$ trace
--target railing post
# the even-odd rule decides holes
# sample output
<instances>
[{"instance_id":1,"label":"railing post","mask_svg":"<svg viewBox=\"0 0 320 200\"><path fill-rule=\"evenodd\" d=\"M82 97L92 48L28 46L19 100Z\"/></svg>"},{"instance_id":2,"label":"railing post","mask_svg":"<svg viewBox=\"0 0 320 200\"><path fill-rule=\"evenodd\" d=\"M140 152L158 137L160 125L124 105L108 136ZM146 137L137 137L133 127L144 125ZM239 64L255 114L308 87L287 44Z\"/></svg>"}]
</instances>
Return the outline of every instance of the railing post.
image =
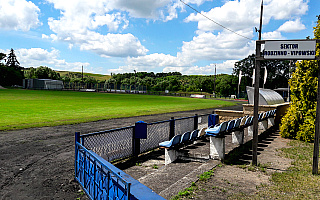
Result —
<instances>
[{"instance_id":1,"label":"railing post","mask_svg":"<svg viewBox=\"0 0 320 200\"><path fill-rule=\"evenodd\" d=\"M77 142L80 143L80 132L75 132L75 164L74 162L75 166L75 180L77 176L77 175L78 167L77 169L78 155L78 149Z\"/></svg>"},{"instance_id":2,"label":"railing post","mask_svg":"<svg viewBox=\"0 0 320 200\"><path fill-rule=\"evenodd\" d=\"M199 115L195 114L194 119L194 130L197 130L198 128L198 116Z\"/></svg>"},{"instance_id":3,"label":"railing post","mask_svg":"<svg viewBox=\"0 0 320 200\"><path fill-rule=\"evenodd\" d=\"M171 140L175 135L175 122L174 117L171 117L170 122L170 127L169 140Z\"/></svg>"},{"instance_id":4,"label":"railing post","mask_svg":"<svg viewBox=\"0 0 320 200\"><path fill-rule=\"evenodd\" d=\"M133 126L133 133L132 144L132 148L133 156L136 157L139 155L140 151L140 139L137 139L136 136L136 128L137 127Z\"/></svg>"}]
</instances>

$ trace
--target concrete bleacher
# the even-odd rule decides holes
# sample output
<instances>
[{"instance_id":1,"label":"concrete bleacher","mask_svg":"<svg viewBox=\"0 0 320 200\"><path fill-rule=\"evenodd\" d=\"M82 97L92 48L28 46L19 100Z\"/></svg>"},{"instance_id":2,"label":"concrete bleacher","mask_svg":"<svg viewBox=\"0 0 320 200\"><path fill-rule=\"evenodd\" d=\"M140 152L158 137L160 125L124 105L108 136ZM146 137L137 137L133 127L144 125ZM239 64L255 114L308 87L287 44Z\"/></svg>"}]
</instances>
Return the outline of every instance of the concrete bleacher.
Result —
<instances>
[{"instance_id":1,"label":"concrete bleacher","mask_svg":"<svg viewBox=\"0 0 320 200\"><path fill-rule=\"evenodd\" d=\"M137 161L138 165L137 164L123 170L130 175L163 197L169 199L180 191L190 186L191 183L198 181L198 176L204 172L208 171L217 166L220 162L219 155L216 160L214 158L209 152L211 147L210 140L213 140L217 137L202 137L192 142L184 145L183 145L176 149L179 153L176 160L166 165L165 152L166 150L170 150L170 148L159 149L150 153L152 155L156 154L156 156L152 158L152 156L143 161L143 156L139 157ZM247 113L246 117L241 118L240 126L244 129L236 129L230 132L223 137L224 142L220 142L223 146L224 151L223 155L229 154L229 152L252 139L252 125L244 126L246 120L253 121L247 115L251 113ZM259 133L262 133L267 122L268 128L276 123L276 120L271 120L274 118L265 118L260 123ZM198 137L202 134L203 136L203 129L198 131ZM241 116L230 118L231 121L238 118ZM276 119L279 111L277 109ZM271 106L268 110L272 110ZM235 114L237 115L241 113L240 112Z\"/></svg>"}]
</instances>

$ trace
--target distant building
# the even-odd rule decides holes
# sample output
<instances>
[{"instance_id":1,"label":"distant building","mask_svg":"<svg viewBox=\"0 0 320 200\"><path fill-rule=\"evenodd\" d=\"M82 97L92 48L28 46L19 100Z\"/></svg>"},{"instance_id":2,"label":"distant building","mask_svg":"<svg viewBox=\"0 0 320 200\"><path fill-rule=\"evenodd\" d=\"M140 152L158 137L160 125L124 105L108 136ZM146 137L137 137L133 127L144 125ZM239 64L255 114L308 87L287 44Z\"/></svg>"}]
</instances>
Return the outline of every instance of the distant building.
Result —
<instances>
[{"instance_id":1,"label":"distant building","mask_svg":"<svg viewBox=\"0 0 320 200\"><path fill-rule=\"evenodd\" d=\"M28 89L32 89L49 90L61 90L64 88L63 81L59 80L45 79L23 79L23 88Z\"/></svg>"},{"instance_id":2,"label":"distant building","mask_svg":"<svg viewBox=\"0 0 320 200\"><path fill-rule=\"evenodd\" d=\"M259 88L259 105L271 105L284 103L284 100L281 95L273 90L269 89L265 89ZM250 87L248 86L246 87L248 96L249 104L254 104L254 87Z\"/></svg>"}]
</instances>

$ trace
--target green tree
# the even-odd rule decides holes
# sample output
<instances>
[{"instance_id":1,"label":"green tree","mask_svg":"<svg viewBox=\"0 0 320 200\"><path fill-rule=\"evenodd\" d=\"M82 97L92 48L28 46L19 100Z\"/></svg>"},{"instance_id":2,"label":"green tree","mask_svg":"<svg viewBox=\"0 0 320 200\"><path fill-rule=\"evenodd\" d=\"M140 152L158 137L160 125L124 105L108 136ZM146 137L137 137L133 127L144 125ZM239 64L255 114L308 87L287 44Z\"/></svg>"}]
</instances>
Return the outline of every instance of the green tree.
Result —
<instances>
[{"instance_id":1,"label":"green tree","mask_svg":"<svg viewBox=\"0 0 320 200\"><path fill-rule=\"evenodd\" d=\"M48 79L59 80L60 78L60 74L48 67L44 66L39 66L41 67L34 68L32 67L25 71L25 77L28 79Z\"/></svg>"},{"instance_id":2,"label":"green tree","mask_svg":"<svg viewBox=\"0 0 320 200\"><path fill-rule=\"evenodd\" d=\"M317 76L318 70L318 63L314 59L309 61L301 61L296 63L296 69L292 76L291 80L289 82L290 86L291 98L292 102L286 114L282 119L280 129L280 133L282 137L290 138L294 138L300 140L309 142L314 140L315 125L317 94L317 85L318 81ZM317 26L314 29L314 33L315 39L320 39L320 17L318 16ZM319 46L317 46L317 51L316 55L319 56L320 54Z\"/></svg>"},{"instance_id":3,"label":"green tree","mask_svg":"<svg viewBox=\"0 0 320 200\"><path fill-rule=\"evenodd\" d=\"M2 53L0 53L0 62L1 60L0 67L0 85L4 86L21 85L22 85L22 80L24 77L22 67L21 67L19 62L17 59L13 49L12 48L7 58L6 59L6 64L2 63L2 60L4 60L6 56L6 54Z\"/></svg>"},{"instance_id":4,"label":"green tree","mask_svg":"<svg viewBox=\"0 0 320 200\"><path fill-rule=\"evenodd\" d=\"M288 85L289 73L290 65L290 61L284 60L265 60L261 62L260 79L260 83L261 87L263 85L264 69L265 67L267 70L267 80L265 86L265 88L273 89L287 87ZM243 89L247 85L251 86L253 73L253 69L255 68L255 54L251 54L253 55L250 55L246 58L239 61L235 63L233 70L233 75L238 76L240 71L241 71L246 80L249 79L249 81L245 84L241 84L241 89Z\"/></svg>"}]
</instances>

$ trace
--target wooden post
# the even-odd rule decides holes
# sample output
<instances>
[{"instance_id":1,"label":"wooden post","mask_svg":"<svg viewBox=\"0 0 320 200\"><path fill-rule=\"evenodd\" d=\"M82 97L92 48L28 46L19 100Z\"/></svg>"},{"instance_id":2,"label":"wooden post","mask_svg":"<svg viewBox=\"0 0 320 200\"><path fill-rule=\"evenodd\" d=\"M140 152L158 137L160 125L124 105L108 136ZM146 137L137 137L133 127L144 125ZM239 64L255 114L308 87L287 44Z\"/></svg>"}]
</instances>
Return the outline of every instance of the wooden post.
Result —
<instances>
[{"instance_id":1,"label":"wooden post","mask_svg":"<svg viewBox=\"0 0 320 200\"><path fill-rule=\"evenodd\" d=\"M313 159L313 163L312 174L318 174L318 170L319 154L319 139L320 113L320 76L320 62L318 59L318 82L317 95L317 99L316 116L315 129L314 146Z\"/></svg>"},{"instance_id":2,"label":"wooden post","mask_svg":"<svg viewBox=\"0 0 320 200\"><path fill-rule=\"evenodd\" d=\"M254 112L253 127L253 131L252 154L252 165L257 165L257 156L258 138L258 119L259 99L259 89L260 69L260 61L258 58L260 57L261 45L261 44L258 40L256 43L256 50L255 69L255 75L254 94Z\"/></svg>"},{"instance_id":3,"label":"wooden post","mask_svg":"<svg viewBox=\"0 0 320 200\"><path fill-rule=\"evenodd\" d=\"M263 0L262 0L261 5L260 21L259 32L259 41L256 41L256 50L255 69L255 75L254 94L254 112L253 127L253 131L252 156L252 165L257 165L257 156L258 138L258 119L259 99L259 90L260 70L260 59L257 59L261 57L260 53L261 51L261 44L262 26L263 6Z\"/></svg>"}]
</instances>

